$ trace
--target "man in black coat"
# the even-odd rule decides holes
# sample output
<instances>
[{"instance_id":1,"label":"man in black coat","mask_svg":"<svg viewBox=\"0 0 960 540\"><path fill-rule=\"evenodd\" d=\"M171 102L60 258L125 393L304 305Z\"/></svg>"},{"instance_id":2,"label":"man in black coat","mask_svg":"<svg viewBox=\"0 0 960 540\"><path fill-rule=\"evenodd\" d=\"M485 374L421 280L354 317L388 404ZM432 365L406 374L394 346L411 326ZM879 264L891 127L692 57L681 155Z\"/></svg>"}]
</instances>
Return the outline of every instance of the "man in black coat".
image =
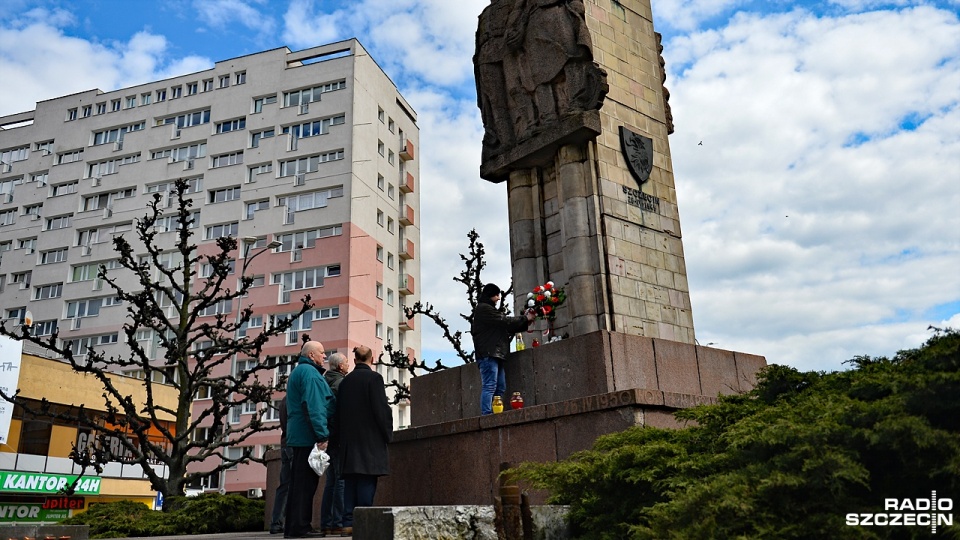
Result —
<instances>
[{"instance_id":1,"label":"man in black coat","mask_svg":"<svg viewBox=\"0 0 960 540\"><path fill-rule=\"evenodd\" d=\"M389 474L389 466L387 444L392 440L393 424L392 412L388 403L382 376L372 369L373 353L369 347L362 346L354 348L355 368L341 381L338 392L338 449L342 474L345 482L344 495L343 535L352 535L354 508L358 506L373 506L378 477Z\"/></svg>"},{"instance_id":2,"label":"man in black coat","mask_svg":"<svg viewBox=\"0 0 960 540\"><path fill-rule=\"evenodd\" d=\"M503 362L509 352L511 338L515 333L525 330L535 318L535 314L528 309L523 316L509 317L495 307L501 296L501 291L497 285L490 283L483 287L472 316L471 331L474 344L475 355L481 375L481 397L480 401L481 415L492 414L492 399L494 395L503 396L506 390L505 372Z\"/></svg>"}]
</instances>

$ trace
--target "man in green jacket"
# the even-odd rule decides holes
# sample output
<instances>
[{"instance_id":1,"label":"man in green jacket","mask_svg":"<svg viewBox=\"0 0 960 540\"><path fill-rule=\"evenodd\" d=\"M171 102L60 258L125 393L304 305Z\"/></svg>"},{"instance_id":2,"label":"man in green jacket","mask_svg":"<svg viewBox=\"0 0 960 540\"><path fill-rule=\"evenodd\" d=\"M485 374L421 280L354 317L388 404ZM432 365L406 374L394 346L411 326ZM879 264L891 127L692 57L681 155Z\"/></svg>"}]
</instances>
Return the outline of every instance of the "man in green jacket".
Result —
<instances>
[{"instance_id":1,"label":"man in green jacket","mask_svg":"<svg viewBox=\"0 0 960 540\"><path fill-rule=\"evenodd\" d=\"M297 365L287 380L287 446L293 449L291 476L284 529L284 538L301 538L307 536L311 530L313 499L320 478L307 463L313 446L325 451L329 440L328 420L335 412L336 400L329 386L316 366L320 366L326 357L324 347L320 342L311 341L304 344Z\"/></svg>"}]
</instances>

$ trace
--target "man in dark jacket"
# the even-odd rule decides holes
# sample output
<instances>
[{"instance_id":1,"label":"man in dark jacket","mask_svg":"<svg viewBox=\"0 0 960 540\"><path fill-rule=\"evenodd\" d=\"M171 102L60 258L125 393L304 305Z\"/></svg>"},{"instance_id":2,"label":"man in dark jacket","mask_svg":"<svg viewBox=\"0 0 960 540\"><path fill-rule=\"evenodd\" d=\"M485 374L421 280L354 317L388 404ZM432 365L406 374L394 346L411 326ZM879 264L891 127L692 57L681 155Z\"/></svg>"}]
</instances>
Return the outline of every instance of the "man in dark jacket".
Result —
<instances>
[{"instance_id":1,"label":"man in dark jacket","mask_svg":"<svg viewBox=\"0 0 960 540\"><path fill-rule=\"evenodd\" d=\"M338 450L339 428L335 422L331 422L331 437L328 450L331 460L324 477L326 477L321 507L321 523L322 533L326 535L335 535L343 533L342 526L344 499L344 482L339 461ZM324 373L324 377L336 397L339 387L349 369L349 362L341 353L333 353L327 359L329 369Z\"/></svg>"},{"instance_id":2,"label":"man in dark jacket","mask_svg":"<svg viewBox=\"0 0 960 540\"><path fill-rule=\"evenodd\" d=\"M321 342L311 341L304 344L297 364L287 382L287 445L294 450L291 465L291 476L284 529L284 538L299 538L307 536L311 532L312 504L319 478L307 461L313 446L325 451L329 440L328 419L336 410L336 399L317 367L321 365L325 357L325 351Z\"/></svg>"},{"instance_id":3,"label":"man in dark jacket","mask_svg":"<svg viewBox=\"0 0 960 540\"><path fill-rule=\"evenodd\" d=\"M275 493L274 505L272 515L271 524L269 530L271 534L278 534L283 532L284 518L286 511L287 498L291 472L291 464L293 452L292 448L287 446L286 437L287 414L286 407L286 398L280 400L279 411L279 419L281 431L280 446L280 452L281 464L279 484Z\"/></svg>"},{"instance_id":4,"label":"man in dark jacket","mask_svg":"<svg viewBox=\"0 0 960 540\"><path fill-rule=\"evenodd\" d=\"M483 287L472 317L471 332L473 338L475 354L480 371L482 388L480 401L481 415L492 414L492 399L494 395L503 396L506 390L506 383L503 362L509 351L511 338L515 333L525 330L535 318L535 314L528 309L524 316L509 317L495 307L501 296L501 291L497 285L490 283Z\"/></svg>"},{"instance_id":5,"label":"man in dark jacket","mask_svg":"<svg viewBox=\"0 0 960 540\"><path fill-rule=\"evenodd\" d=\"M356 506L373 506L378 477L390 474L387 445L392 438L393 424L392 412L387 399L382 376L372 369L373 354L370 348L361 346L354 349L356 367L344 378L339 387L338 400L339 448L340 465L345 482L344 491L344 502L343 535L353 535L353 513Z\"/></svg>"}]
</instances>

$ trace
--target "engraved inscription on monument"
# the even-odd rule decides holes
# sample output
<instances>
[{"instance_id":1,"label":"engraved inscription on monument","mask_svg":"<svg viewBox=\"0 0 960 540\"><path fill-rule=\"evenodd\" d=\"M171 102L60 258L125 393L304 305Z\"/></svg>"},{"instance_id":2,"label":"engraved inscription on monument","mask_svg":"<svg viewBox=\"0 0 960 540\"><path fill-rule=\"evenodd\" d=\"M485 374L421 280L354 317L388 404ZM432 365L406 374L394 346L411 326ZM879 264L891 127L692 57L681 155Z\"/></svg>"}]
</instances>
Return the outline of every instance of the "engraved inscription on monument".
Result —
<instances>
[{"instance_id":1,"label":"engraved inscription on monument","mask_svg":"<svg viewBox=\"0 0 960 540\"><path fill-rule=\"evenodd\" d=\"M660 200L658 197L644 193L639 190L625 186L622 186L623 193L627 195L627 203L632 206L639 208L644 211L655 213L660 213Z\"/></svg>"}]
</instances>

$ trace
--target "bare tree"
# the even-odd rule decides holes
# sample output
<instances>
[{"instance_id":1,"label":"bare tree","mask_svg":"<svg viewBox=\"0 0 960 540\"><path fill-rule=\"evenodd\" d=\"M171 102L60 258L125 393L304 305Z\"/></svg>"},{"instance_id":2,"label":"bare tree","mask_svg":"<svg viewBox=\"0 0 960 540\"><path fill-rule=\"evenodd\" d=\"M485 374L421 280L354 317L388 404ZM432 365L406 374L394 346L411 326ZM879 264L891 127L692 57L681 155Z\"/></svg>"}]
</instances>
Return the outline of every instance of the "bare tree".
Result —
<instances>
[{"instance_id":1,"label":"bare tree","mask_svg":"<svg viewBox=\"0 0 960 540\"><path fill-rule=\"evenodd\" d=\"M477 299L482 289L481 272L486 266L484 247L476 230L472 229L467 235L469 242L467 255L459 254L466 267L453 280L465 286L468 305L471 307L468 313L459 315L468 323L472 323L472 313L477 304ZM417 302L410 306L403 306L404 316L409 320L419 314L429 319L443 331L443 335L464 363L475 362L474 352L466 350L463 345L463 331L454 331L446 320L430 303ZM395 350L388 342L378 360L382 364L407 371L412 378L423 372L435 372L446 368L438 358L432 367L427 362L409 357L405 351ZM395 379L384 383L386 387L394 390L392 404L410 398L409 385ZM513 291L512 283L509 288L503 291L498 308L509 315L510 310L506 303Z\"/></svg>"},{"instance_id":2,"label":"bare tree","mask_svg":"<svg viewBox=\"0 0 960 540\"><path fill-rule=\"evenodd\" d=\"M284 334L297 318L313 307L306 295L296 315L275 319L254 336L240 335L253 315L252 305L241 306L254 278L245 274L250 261L262 251L250 256L245 242L242 269L235 276L238 241L230 236L217 239L217 253L200 256L193 240L194 217L188 182L180 178L169 196L175 198L176 239L171 251L157 237L162 216L160 193L155 193L146 213L135 226L138 245L132 245L124 235L113 238L114 247L119 256L119 268L99 267L98 277L111 287L128 311L122 331L129 355L107 357L95 346L82 355L75 353L73 343L60 341L57 333L45 338L33 336L27 326L11 329L0 324L0 334L37 345L70 364L76 372L94 376L103 386L103 406L94 412L83 406L53 409L45 399L40 406L15 394L1 396L29 412L71 422L92 433L95 444L74 448L71 457L84 468L91 467L102 473L102 466L109 461L139 465L155 490L167 497L184 493L184 488L199 478L217 474L240 463L263 460L247 453L240 456L227 455L226 448L240 446L255 433L277 429L262 422L265 407L236 425L230 422L231 409L249 404L270 404L274 385L283 381L271 381L274 366L259 362L243 363L244 369L231 369L234 358L258 359L269 339ZM114 383L119 371L142 369L146 406L140 407L134 398L119 391ZM146 329L156 338L163 357L155 360L137 338ZM159 384L173 385L177 401L171 404L157 396ZM192 403L200 391L211 398L207 408L197 411ZM204 472L189 471L191 465L206 461ZM103 443L107 439L121 442L119 447ZM155 466L165 464L165 475ZM197 271L201 265L206 269L202 276Z\"/></svg>"}]
</instances>

